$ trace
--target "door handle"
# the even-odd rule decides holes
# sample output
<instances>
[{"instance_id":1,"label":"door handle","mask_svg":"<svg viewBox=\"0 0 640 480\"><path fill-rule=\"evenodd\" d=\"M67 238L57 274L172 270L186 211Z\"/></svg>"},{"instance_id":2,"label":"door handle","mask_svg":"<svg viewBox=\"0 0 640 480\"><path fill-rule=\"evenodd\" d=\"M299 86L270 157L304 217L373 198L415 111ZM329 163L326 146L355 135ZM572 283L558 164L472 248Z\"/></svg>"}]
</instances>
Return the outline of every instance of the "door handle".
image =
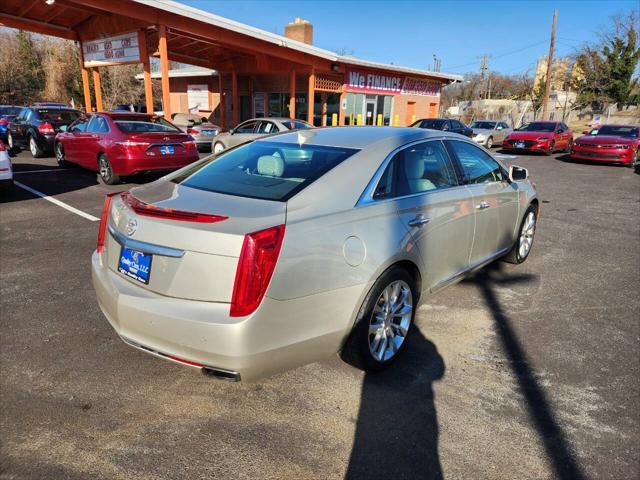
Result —
<instances>
[{"instance_id":1,"label":"door handle","mask_svg":"<svg viewBox=\"0 0 640 480\"><path fill-rule=\"evenodd\" d=\"M420 227L430 222L431 218L427 218L422 215L418 215L418 216L408 222L408 225L412 227Z\"/></svg>"},{"instance_id":2,"label":"door handle","mask_svg":"<svg viewBox=\"0 0 640 480\"><path fill-rule=\"evenodd\" d=\"M483 210L489 208L490 206L487 202L483 201L480 204L476 205L476 209Z\"/></svg>"}]
</instances>

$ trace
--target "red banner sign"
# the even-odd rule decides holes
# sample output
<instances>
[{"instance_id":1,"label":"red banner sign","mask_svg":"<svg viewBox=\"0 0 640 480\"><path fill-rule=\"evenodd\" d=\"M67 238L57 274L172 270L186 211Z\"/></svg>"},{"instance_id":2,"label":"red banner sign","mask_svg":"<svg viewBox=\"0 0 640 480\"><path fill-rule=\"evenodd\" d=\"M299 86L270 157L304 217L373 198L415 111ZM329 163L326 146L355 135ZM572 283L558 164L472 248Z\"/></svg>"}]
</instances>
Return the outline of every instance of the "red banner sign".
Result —
<instances>
[{"instance_id":1,"label":"red banner sign","mask_svg":"<svg viewBox=\"0 0 640 480\"><path fill-rule=\"evenodd\" d=\"M348 91L356 91L365 93L394 95L399 94L429 96L435 96L439 95L441 85L438 81L388 74L382 74L377 72L362 70L347 70L346 75L346 86Z\"/></svg>"}]
</instances>

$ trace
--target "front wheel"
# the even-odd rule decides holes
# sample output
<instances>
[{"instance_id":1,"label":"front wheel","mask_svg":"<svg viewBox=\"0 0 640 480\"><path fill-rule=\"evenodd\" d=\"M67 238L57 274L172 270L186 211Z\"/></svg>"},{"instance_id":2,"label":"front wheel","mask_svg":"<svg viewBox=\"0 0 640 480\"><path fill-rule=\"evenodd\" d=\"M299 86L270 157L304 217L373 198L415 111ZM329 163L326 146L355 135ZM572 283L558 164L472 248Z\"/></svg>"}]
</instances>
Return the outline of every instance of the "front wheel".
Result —
<instances>
[{"instance_id":1,"label":"front wheel","mask_svg":"<svg viewBox=\"0 0 640 480\"><path fill-rule=\"evenodd\" d=\"M213 153L216 155L222 152L225 148L225 147L222 143L218 142L216 142L213 147Z\"/></svg>"},{"instance_id":2,"label":"front wheel","mask_svg":"<svg viewBox=\"0 0 640 480\"><path fill-rule=\"evenodd\" d=\"M486 148L490 150L492 148L493 144L493 138L491 137L489 137L486 142Z\"/></svg>"},{"instance_id":3,"label":"front wheel","mask_svg":"<svg viewBox=\"0 0 640 480\"><path fill-rule=\"evenodd\" d=\"M114 173L111 165L106 155L102 154L99 158L99 174L101 179L105 184L110 185L118 184L120 180L119 176Z\"/></svg>"},{"instance_id":4,"label":"front wheel","mask_svg":"<svg viewBox=\"0 0 640 480\"><path fill-rule=\"evenodd\" d=\"M527 259L531 250L533 244L537 221L537 207L532 204L527 208L520 227L519 234L511 250L504 258L505 262L516 264L521 264Z\"/></svg>"},{"instance_id":5,"label":"front wheel","mask_svg":"<svg viewBox=\"0 0 640 480\"><path fill-rule=\"evenodd\" d=\"M638 170L639 165L640 167L639 158L640 153L640 148L637 148L632 155L631 162L627 165L631 168Z\"/></svg>"},{"instance_id":6,"label":"front wheel","mask_svg":"<svg viewBox=\"0 0 640 480\"><path fill-rule=\"evenodd\" d=\"M56 143L54 148L55 154L56 159L59 167L66 167L68 164L65 158L64 149L62 143L57 142L59 143Z\"/></svg>"},{"instance_id":7,"label":"front wheel","mask_svg":"<svg viewBox=\"0 0 640 480\"><path fill-rule=\"evenodd\" d=\"M555 149L555 143L552 141L549 145L548 149L545 153L547 154L545 155L551 155L554 153Z\"/></svg>"},{"instance_id":8,"label":"front wheel","mask_svg":"<svg viewBox=\"0 0 640 480\"><path fill-rule=\"evenodd\" d=\"M398 267L393 267L388 270L377 280L361 306L355 326L343 350L342 355L345 359L355 360L356 365L367 371L375 371L383 369L395 361L404 344L414 319L417 296L414 279L405 269Z\"/></svg>"}]
</instances>

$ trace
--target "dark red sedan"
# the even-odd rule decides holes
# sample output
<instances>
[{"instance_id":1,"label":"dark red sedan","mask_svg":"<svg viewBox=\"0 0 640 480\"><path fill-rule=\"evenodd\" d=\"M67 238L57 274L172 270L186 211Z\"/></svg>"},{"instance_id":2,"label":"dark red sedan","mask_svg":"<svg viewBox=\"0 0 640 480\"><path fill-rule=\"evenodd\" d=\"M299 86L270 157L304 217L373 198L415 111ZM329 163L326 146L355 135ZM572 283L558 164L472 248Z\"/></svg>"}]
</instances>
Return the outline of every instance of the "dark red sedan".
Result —
<instances>
[{"instance_id":1,"label":"dark red sedan","mask_svg":"<svg viewBox=\"0 0 640 480\"><path fill-rule=\"evenodd\" d=\"M62 167L67 161L97 172L105 184L116 184L122 176L157 170L175 170L199 159L196 143L192 137L161 117L145 114L114 112L101 112L77 120L64 132L56 135L54 149L57 161Z\"/></svg>"},{"instance_id":2,"label":"dark red sedan","mask_svg":"<svg viewBox=\"0 0 640 480\"><path fill-rule=\"evenodd\" d=\"M615 163L624 164L631 167L635 167L638 163L639 152L640 148L640 127L631 125L605 125L594 129L587 135L579 137L575 142L571 152L571 158L576 159L610 163Z\"/></svg>"},{"instance_id":3,"label":"dark red sedan","mask_svg":"<svg viewBox=\"0 0 640 480\"><path fill-rule=\"evenodd\" d=\"M567 152L571 151L573 140L573 133L569 127L562 122L544 121L535 121L524 125L515 130L505 138L502 146L503 150L512 151L523 151L540 152L549 155L557 151L563 151Z\"/></svg>"}]
</instances>

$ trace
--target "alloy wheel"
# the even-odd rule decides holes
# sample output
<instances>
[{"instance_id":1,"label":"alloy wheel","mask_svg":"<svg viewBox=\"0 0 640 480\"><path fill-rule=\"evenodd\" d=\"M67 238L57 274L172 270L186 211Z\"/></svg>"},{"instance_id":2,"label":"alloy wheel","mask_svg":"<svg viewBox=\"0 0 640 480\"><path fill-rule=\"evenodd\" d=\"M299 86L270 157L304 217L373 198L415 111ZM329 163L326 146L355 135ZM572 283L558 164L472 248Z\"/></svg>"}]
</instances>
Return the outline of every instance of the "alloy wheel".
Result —
<instances>
[{"instance_id":1,"label":"alloy wheel","mask_svg":"<svg viewBox=\"0 0 640 480\"><path fill-rule=\"evenodd\" d=\"M63 148L61 143L57 143L59 144L56 144L55 153L56 159L59 165L63 165L65 161L64 155Z\"/></svg>"},{"instance_id":2,"label":"alloy wheel","mask_svg":"<svg viewBox=\"0 0 640 480\"><path fill-rule=\"evenodd\" d=\"M34 137L30 137L29 144L30 151L33 157L36 157L38 153L38 148L35 140Z\"/></svg>"},{"instance_id":3,"label":"alloy wheel","mask_svg":"<svg viewBox=\"0 0 640 480\"><path fill-rule=\"evenodd\" d=\"M103 180L107 183L109 182L111 175L111 169L108 161L103 155L99 160L99 173Z\"/></svg>"},{"instance_id":4,"label":"alloy wheel","mask_svg":"<svg viewBox=\"0 0 640 480\"><path fill-rule=\"evenodd\" d=\"M11 150L15 149L14 148L14 144L12 135L9 132L8 139L8 145Z\"/></svg>"},{"instance_id":5,"label":"alloy wheel","mask_svg":"<svg viewBox=\"0 0 640 480\"><path fill-rule=\"evenodd\" d=\"M386 362L397 354L407 335L411 322L413 310L413 301L411 289L404 280L396 280L390 284L383 290L374 307L369 324L369 349L372 356L379 362Z\"/></svg>"},{"instance_id":6,"label":"alloy wheel","mask_svg":"<svg viewBox=\"0 0 640 480\"><path fill-rule=\"evenodd\" d=\"M489 137L487 140L486 147L487 149L491 149L493 145L493 141L492 137Z\"/></svg>"},{"instance_id":7,"label":"alloy wheel","mask_svg":"<svg viewBox=\"0 0 640 480\"><path fill-rule=\"evenodd\" d=\"M524 222L520 233L518 251L519 256L523 259L527 257L531 249L535 232L536 222L536 217L534 212L530 211L527 216Z\"/></svg>"},{"instance_id":8,"label":"alloy wheel","mask_svg":"<svg viewBox=\"0 0 640 480\"><path fill-rule=\"evenodd\" d=\"M224 146L220 143L216 143L214 146L213 152L214 154L218 154L222 152L224 150Z\"/></svg>"}]
</instances>

